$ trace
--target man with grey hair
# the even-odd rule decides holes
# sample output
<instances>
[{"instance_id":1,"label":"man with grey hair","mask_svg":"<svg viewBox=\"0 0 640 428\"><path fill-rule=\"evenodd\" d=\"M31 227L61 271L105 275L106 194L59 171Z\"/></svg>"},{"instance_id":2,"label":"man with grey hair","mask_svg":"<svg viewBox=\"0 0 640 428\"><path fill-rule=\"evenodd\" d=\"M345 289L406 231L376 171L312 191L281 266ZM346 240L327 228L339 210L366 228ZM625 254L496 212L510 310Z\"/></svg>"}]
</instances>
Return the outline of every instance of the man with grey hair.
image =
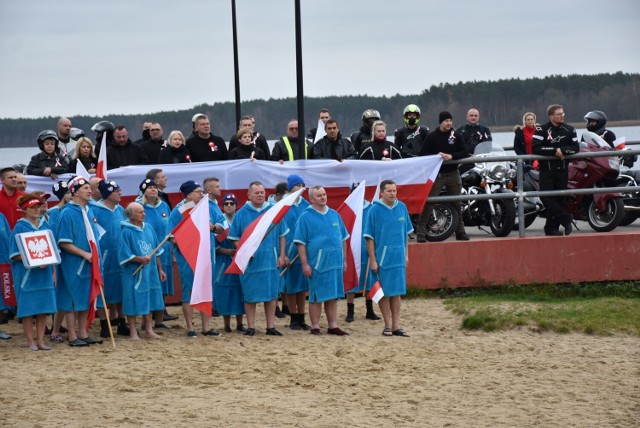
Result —
<instances>
[{"instance_id":1,"label":"man with grey hair","mask_svg":"<svg viewBox=\"0 0 640 428\"><path fill-rule=\"evenodd\" d=\"M220 137L211 133L211 125L208 117L203 114L197 114L193 119L194 132L186 141L186 146L190 153L192 162L218 161L227 159L227 148L224 140Z\"/></svg>"}]
</instances>

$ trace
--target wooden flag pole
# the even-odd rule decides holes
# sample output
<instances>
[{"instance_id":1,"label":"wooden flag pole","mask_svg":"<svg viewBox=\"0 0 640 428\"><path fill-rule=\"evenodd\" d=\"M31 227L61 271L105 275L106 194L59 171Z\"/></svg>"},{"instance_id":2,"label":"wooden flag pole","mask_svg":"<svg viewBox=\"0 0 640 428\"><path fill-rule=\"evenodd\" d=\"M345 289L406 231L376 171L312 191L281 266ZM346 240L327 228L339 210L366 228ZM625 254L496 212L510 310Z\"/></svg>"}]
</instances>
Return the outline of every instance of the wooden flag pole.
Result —
<instances>
[{"instance_id":1,"label":"wooden flag pole","mask_svg":"<svg viewBox=\"0 0 640 428\"><path fill-rule=\"evenodd\" d=\"M110 321L109 311L104 294L104 290L102 284L100 284L100 292L103 303L105 313L111 340L113 348L115 349L116 347L115 340L112 328Z\"/></svg>"},{"instance_id":2,"label":"wooden flag pole","mask_svg":"<svg viewBox=\"0 0 640 428\"><path fill-rule=\"evenodd\" d=\"M290 261L290 265L284 268L280 274L279 275L280 277L283 276L283 275L295 261L299 258L299 254L295 254L297 255Z\"/></svg>"},{"instance_id":3,"label":"wooden flag pole","mask_svg":"<svg viewBox=\"0 0 640 428\"><path fill-rule=\"evenodd\" d=\"M368 257L367 263L365 276L365 280L363 286L363 295L365 298L365 303L366 301L368 296L367 293L367 289L368 279L370 268L370 260Z\"/></svg>"},{"instance_id":4,"label":"wooden flag pole","mask_svg":"<svg viewBox=\"0 0 640 428\"><path fill-rule=\"evenodd\" d=\"M168 234L160 243L149 255L148 257L153 257L167 241L172 235L173 234ZM132 276L134 276L146 265L140 264L140 266L133 272Z\"/></svg>"}]
</instances>

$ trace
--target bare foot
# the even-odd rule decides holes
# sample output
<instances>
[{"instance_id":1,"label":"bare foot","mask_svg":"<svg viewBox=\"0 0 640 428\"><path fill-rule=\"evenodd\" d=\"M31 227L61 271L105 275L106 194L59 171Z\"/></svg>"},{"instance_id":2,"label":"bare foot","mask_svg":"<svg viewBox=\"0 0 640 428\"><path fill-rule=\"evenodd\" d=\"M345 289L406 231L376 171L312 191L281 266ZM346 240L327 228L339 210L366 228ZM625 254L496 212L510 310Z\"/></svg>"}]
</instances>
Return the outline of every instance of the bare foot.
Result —
<instances>
[{"instance_id":1,"label":"bare foot","mask_svg":"<svg viewBox=\"0 0 640 428\"><path fill-rule=\"evenodd\" d=\"M38 346L37 346L34 344L27 344L27 347L32 351L39 351Z\"/></svg>"},{"instance_id":2,"label":"bare foot","mask_svg":"<svg viewBox=\"0 0 640 428\"><path fill-rule=\"evenodd\" d=\"M37 347L40 350L46 351L51 350L51 347L48 346L43 343L42 344L38 344Z\"/></svg>"},{"instance_id":3,"label":"bare foot","mask_svg":"<svg viewBox=\"0 0 640 428\"><path fill-rule=\"evenodd\" d=\"M146 339L154 340L161 339L163 338L159 335L153 332L145 332L145 335Z\"/></svg>"},{"instance_id":4,"label":"bare foot","mask_svg":"<svg viewBox=\"0 0 640 428\"><path fill-rule=\"evenodd\" d=\"M140 340L140 337L136 334L135 336L133 335L130 336L130 340L137 341L135 340Z\"/></svg>"}]
</instances>

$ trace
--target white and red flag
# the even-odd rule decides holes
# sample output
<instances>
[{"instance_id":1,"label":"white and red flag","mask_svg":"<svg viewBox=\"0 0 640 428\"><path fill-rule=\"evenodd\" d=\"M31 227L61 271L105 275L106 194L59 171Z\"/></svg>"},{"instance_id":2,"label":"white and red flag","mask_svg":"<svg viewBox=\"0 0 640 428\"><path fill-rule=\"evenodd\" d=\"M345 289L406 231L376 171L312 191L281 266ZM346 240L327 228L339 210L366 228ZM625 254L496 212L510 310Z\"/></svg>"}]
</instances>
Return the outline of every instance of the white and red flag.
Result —
<instances>
[{"instance_id":1,"label":"white and red flag","mask_svg":"<svg viewBox=\"0 0 640 428\"><path fill-rule=\"evenodd\" d=\"M384 297L384 293L380 282L378 279L373 285L371 289L368 293L368 295L369 299L376 303L377 303Z\"/></svg>"},{"instance_id":2,"label":"white and red flag","mask_svg":"<svg viewBox=\"0 0 640 428\"><path fill-rule=\"evenodd\" d=\"M207 197L202 199L177 226L171 232L182 254L194 273L194 281L191 294L190 305L198 310L212 316L212 273L209 219L209 206Z\"/></svg>"},{"instance_id":3,"label":"white and red flag","mask_svg":"<svg viewBox=\"0 0 640 428\"><path fill-rule=\"evenodd\" d=\"M100 268L100 259L97 247L97 242L87 215L86 211L82 208L83 219L87 237L91 251L91 267L90 282L89 309L87 319L87 332L95 316L97 296L101 293L101 289L104 284Z\"/></svg>"},{"instance_id":4,"label":"white and red flag","mask_svg":"<svg viewBox=\"0 0 640 428\"><path fill-rule=\"evenodd\" d=\"M319 119L318 122L316 133L315 137L313 142L314 144L325 136L326 136L325 126L323 121Z\"/></svg>"},{"instance_id":5,"label":"white and red flag","mask_svg":"<svg viewBox=\"0 0 640 428\"><path fill-rule=\"evenodd\" d=\"M104 132L102 137L102 141L98 158L98 162L96 168L96 176L103 180L107 181L107 160L106 149L107 143L106 139L108 133Z\"/></svg>"},{"instance_id":6,"label":"white and red flag","mask_svg":"<svg viewBox=\"0 0 640 428\"><path fill-rule=\"evenodd\" d=\"M91 176L82 163L83 162L78 161L76 164L76 168L75 175L83 178L88 181L90 181L89 180Z\"/></svg>"},{"instance_id":7,"label":"white and red flag","mask_svg":"<svg viewBox=\"0 0 640 428\"><path fill-rule=\"evenodd\" d=\"M280 222L289 209L305 189L304 187L295 192L287 195L272 207L258 217L244 230L238 245L233 261L226 270L225 273L230 274L243 274L253 255L257 250L263 240L272 229L276 225Z\"/></svg>"},{"instance_id":8,"label":"white and red flag","mask_svg":"<svg viewBox=\"0 0 640 428\"><path fill-rule=\"evenodd\" d=\"M363 218L363 209L366 183L363 179L358 186L338 208L337 211L341 217L350 236L347 241L347 252L344 256L347 263L347 268L343 275L344 287L345 293L358 286L361 269L362 254L361 254Z\"/></svg>"}]
</instances>

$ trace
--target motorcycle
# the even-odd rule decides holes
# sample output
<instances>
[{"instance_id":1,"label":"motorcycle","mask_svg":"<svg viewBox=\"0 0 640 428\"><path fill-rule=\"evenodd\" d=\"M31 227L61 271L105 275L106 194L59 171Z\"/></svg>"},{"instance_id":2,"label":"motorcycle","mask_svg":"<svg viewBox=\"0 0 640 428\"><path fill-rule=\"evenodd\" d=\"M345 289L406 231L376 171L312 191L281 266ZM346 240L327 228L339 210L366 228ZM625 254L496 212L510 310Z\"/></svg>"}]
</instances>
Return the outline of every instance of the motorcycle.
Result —
<instances>
[{"instance_id":1,"label":"motorcycle","mask_svg":"<svg viewBox=\"0 0 640 428\"><path fill-rule=\"evenodd\" d=\"M615 229L623 221L625 214L623 199L621 193L604 193L606 194L576 195L566 198L566 208L575 220L587 221L593 230L600 232L607 232ZM615 157L602 157L573 160L569 165L567 189L579 189L603 187L615 187L620 171L619 159ZM603 139L593 132L585 132L583 136L584 140L580 144L580 153L599 152L612 149ZM524 174L524 191L539 191L539 173L533 169L525 169ZM546 217L546 210L542 210L537 213L542 217Z\"/></svg>"},{"instance_id":2,"label":"motorcycle","mask_svg":"<svg viewBox=\"0 0 640 428\"><path fill-rule=\"evenodd\" d=\"M486 141L477 145L474 151L474 155L478 160L473 168L462 175L463 194L473 195L484 194L513 193L511 189L515 172L507 161L499 162L483 162L481 157L506 155L503 147L491 141ZM516 202L512 199L469 200L462 203L462 213L465 226L476 226L483 230L483 226L489 226L493 234L498 237L508 236L513 229L516 218Z\"/></svg>"},{"instance_id":3,"label":"motorcycle","mask_svg":"<svg viewBox=\"0 0 640 428\"><path fill-rule=\"evenodd\" d=\"M625 192L623 188L628 187L636 187L640 182L640 171L631 169L637 160L638 156L620 156L620 165L628 168L620 172L615 185L622 188L621 191L624 203L625 215L620 225L625 226L629 225L640 217L640 192L629 191ZM625 151L625 140L623 136L614 142L615 149Z\"/></svg>"}]
</instances>

